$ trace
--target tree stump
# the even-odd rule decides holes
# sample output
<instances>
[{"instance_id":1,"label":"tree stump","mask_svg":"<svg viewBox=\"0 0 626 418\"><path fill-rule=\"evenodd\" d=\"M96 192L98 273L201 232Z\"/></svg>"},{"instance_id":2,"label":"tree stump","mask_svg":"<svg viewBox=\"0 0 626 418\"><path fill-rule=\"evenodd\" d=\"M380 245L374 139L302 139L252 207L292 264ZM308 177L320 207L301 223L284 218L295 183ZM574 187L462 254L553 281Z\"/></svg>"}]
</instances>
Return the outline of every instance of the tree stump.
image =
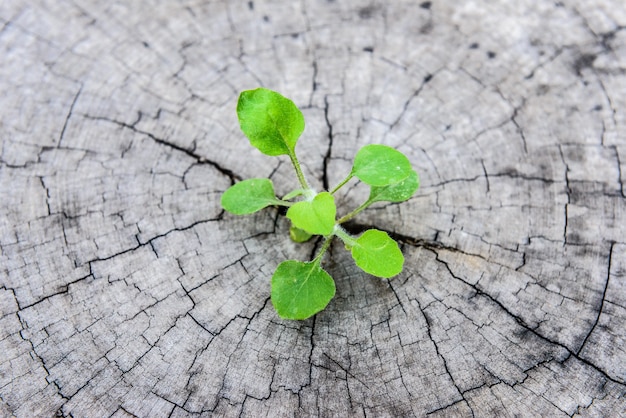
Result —
<instances>
[{"instance_id":1,"label":"tree stump","mask_svg":"<svg viewBox=\"0 0 626 418\"><path fill-rule=\"evenodd\" d=\"M621 0L514 1L227 1L131 2L10 0L0 5L0 130L0 225L0 416L147 417L226 416L618 416L626 414L626 94L626 7ZM294 244L288 238L288 220L274 207L244 218L222 212L220 194L237 180L270 176L281 195L298 186L288 159L266 157L250 147L238 126L235 107L240 90L267 86L291 98L304 111L307 127L297 149L308 178L318 189L334 185L347 173L357 149L368 143L387 144L407 154L423 183L415 197L402 204L377 204L358 216L350 228L377 227L399 239L406 259L404 273L387 281L370 277L355 267L347 252L336 242L323 262L335 280L338 293L325 311L306 321L284 321L277 316L269 299L271 274L282 259L309 259L316 243ZM366 189L354 183L337 200L344 213L361 201Z\"/></svg>"}]
</instances>

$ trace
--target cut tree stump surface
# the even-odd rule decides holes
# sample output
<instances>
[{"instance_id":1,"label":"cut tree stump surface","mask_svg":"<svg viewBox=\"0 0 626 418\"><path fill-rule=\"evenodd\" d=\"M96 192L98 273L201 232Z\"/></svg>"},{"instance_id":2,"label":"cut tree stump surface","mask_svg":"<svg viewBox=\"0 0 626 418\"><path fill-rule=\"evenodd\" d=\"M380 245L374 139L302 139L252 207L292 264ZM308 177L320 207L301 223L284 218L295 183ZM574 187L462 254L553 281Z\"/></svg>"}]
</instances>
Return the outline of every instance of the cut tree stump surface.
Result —
<instances>
[{"instance_id":1,"label":"cut tree stump surface","mask_svg":"<svg viewBox=\"0 0 626 418\"><path fill-rule=\"evenodd\" d=\"M130 2L7 0L0 7L0 416L145 417L230 416L462 416L625 416L626 405L626 6L622 0L492 1L207 1ZM295 244L288 239L288 222L276 208L241 217L222 212L218 199L226 188L240 179L269 176L281 195L298 186L288 158L270 158L253 149L240 131L234 110L240 90L267 86L291 98L303 111L308 126L297 147L307 178L319 189L336 184L348 171L356 151L367 143L383 143L406 153L423 182L416 196L403 204L378 204L359 215L350 227L355 231L374 226L398 238L406 259L404 272L389 281L361 273L338 242L325 257L324 267L336 280L337 294L326 310L305 322L280 320L269 299L271 274L282 259L309 259L317 243ZM359 204L368 191L353 181L338 198L341 213Z\"/></svg>"}]
</instances>

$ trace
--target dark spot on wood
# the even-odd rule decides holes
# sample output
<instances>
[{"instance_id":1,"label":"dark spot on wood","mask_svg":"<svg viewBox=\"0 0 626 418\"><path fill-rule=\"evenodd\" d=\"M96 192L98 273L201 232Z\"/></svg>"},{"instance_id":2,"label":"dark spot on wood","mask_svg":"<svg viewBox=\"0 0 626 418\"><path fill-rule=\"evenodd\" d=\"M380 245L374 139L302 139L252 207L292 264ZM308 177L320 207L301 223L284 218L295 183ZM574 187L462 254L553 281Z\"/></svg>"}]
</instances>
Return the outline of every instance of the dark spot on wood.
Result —
<instances>
[{"instance_id":1,"label":"dark spot on wood","mask_svg":"<svg viewBox=\"0 0 626 418\"><path fill-rule=\"evenodd\" d=\"M451 126L453 125L449 124L445 126L445 131L447 131L451 129L453 127Z\"/></svg>"},{"instance_id":2,"label":"dark spot on wood","mask_svg":"<svg viewBox=\"0 0 626 418\"><path fill-rule=\"evenodd\" d=\"M370 19L374 14L376 10L376 6L368 6L361 8L358 12L359 17L362 19Z\"/></svg>"},{"instance_id":3,"label":"dark spot on wood","mask_svg":"<svg viewBox=\"0 0 626 418\"><path fill-rule=\"evenodd\" d=\"M602 105L598 104L599 105L594 106L592 110L595 111L601 111L603 109Z\"/></svg>"},{"instance_id":4,"label":"dark spot on wood","mask_svg":"<svg viewBox=\"0 0 626 418\"><path fill-rule=\"evenodd\" d=\"M300 37L298 36L301 34L297 33L292 33L291 36L292 39L296 39Z\"/></svg>"},{"instance_id":5,"label":"dark spot on wood","mask_svg":"<svg viewBox=\"0 0 626 418\"><path fill-rule=\"evenodd\" d=\"M425 1L420 4L420 7L424 9L430 9L432 4L432 2L430 1Z\"/></svg>"},{"instance_id":6,"label":"dark spot on wood","mask_svg":"<svg viewBox=\"0 0 626 418\"><path fill-rule=\"evenodd\" d=\"M587 53L589 54L583 54L578 57L574 62L573 67L577 75L581 76L582 71L587 68L592 68L594 62L598 55Z\"/></svg>"},{"instance_id":7,"label":"dark spot on wood","mask_svg":"<svg viewBox=\"0 0 626 418\"><path fill-rule=\"evenodd\" d=\"M144 41L142 42L142 43L145 48L150 48L149 42L148 44L146 41Z\"/></svg>"},{"instance_id":8,"label":"dark spot on wood","mask_svg":"<svg viewBox=\"0 0 626 418\"><path fill-rule=\"evenodd\" d=\"M585 198L587 197L587 194L583 191L573 188L569 191L569 196L571 204L577 204L581 203L584 205Z\"/></svg>"},{"instance_id":9,"label":"dark spot on wood","mask_svg":"<svg viewBox=\"0 0 626 418\"><path fill-rule=\"evenodd\" d=\"M370 46L367 46L363 48L363 51L366 52L372 53L374 50L374 48Z\"/></svg>"},{"instance_id":10,"label":"dark spot on wood","mask_svg":"<svg viewBox=\"0 0 626 418\"><path fill-rule=\"evenodd\" d=\"M544 84L540 84L537 88L537 95L542 96L540 95L544 95L550 91L550 89L549 85Z\"/></svg>"},{"instance_id":11,"label":"dark spot on wood","mask_svg":"<svg viewBox=\"0 0 626 418\"><path fill-rule=\"evenodd\" d=\"M521 341L526 341L532 338L533 336L532 331L526 328L521 328L521 329L514 331L514 335Z\"/></svg>"},{"instance_id":12,"label":"dark spot on wood","mask_svg":"<svg viewBox=\"0 0 626 418\"><path fill-rule=\"evenodd\" d=\"M601 35L602 39L601 44L605 52L609 52L613 50L611 43L615 38L616 33L616 29L607 33L605 33Z\"/></svg>"},{"instance_id":13,"label":"dark spot on wood","mask_svg":"<svg viewBox=\"0 0 626 418\"><path fill-rule=\"evenodd\" d=\"M423 34L427 34L431 32L432 32L434 26L432 22L433 21L430 21L426 23L420 28L420 33Z\"/></svg>"},{"instance_id":14,"label":"dark spot on wood","mask_svg":"<svg viewBox=\"0 0 626 418\"><path fill-rule=\"evenodd\" d=\"M470 44L469 48L472 49L478 49L479 47L479 43L475 42L471 44Z\"/></svg>"},{"instance_id":15,"label":"dark spot on wood","mask_svg":"<svg viewBox=\"0 0 626 418\"><path fill-rule=\"evenodd\" d=\"M488 51L487 53L487 57L490 59L492 59L496 57L496 53L492 51Z\"/></svg>"},{"instance_id":16,"label":"dark spot on wood","mask_svg":"<svg viewBox=\"0 0 626 418\"><path fill-rule=\"evenodd\" d=\"M433 77L433 75L431 74L429 74L425 76L423 80L425 82L423 83L428 83Z\"/></svg>"},{"instance_id":17,"label":"dark spot on wood","mask_svg":"<svg viewBox=\"0 0 626 418\"><path fill-rule=\"evenodd\" d=\"M501 172L502 175L506 175L514 177L515 176L519 175L519 171L514 167L510 166L506 166Z\"/></svg>"},{"instance_id":18,"label":"dark spot on wood","mask_svg":"<svg viewBox=\"0 0 626 418\"><path fill-rule=\"evenodd\" d=\"M580 235L574 232L568 232L567 236L566 238L568 243L573 244L578 244L582 243L582 240Z\"/></svg>"},{"instance_id":19,"label":"dark spot on wood","mask_svg":"<svg viewBox=\"0 0 626 418\"><path fill-rule=\"evenodd\" d=\"M254 8L254 3L253 1L249 1L248 4L249 10L253 10Z\"/></svg>"},{"instance_id":20,"label":"dark spot on wood","mask_svg":"<svg viewBox=\"0 0 626 418\"><path fill-rule=\"evenodd\" d=\"M269 22L270 20L269 16L265 15L264 14L263 19L265 22Z\"/></svg>"}]
</instances>

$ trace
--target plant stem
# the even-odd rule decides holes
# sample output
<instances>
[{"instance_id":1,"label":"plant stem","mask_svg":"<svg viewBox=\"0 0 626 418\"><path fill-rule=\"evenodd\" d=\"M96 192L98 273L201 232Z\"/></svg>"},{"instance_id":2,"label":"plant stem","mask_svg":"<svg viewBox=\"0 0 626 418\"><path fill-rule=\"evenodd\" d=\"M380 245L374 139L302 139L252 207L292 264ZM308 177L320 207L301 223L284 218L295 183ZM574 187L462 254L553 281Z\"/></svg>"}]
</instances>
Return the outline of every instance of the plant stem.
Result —
<instances>
[{"instance_id":1,"label":"plant stem","mask_svg":"<svg viewBox=\"0 0 626 418\"><path fill-rule=\"evenodd\" d=\"M331 194L333 194L349 181L353 176L353 174L351 173L343 180L330 191Z\"/></svg>"},{"instance_id":2,"label":"plant stem","mask_svg":"<svg viewBox=\"0 0 626 418\"><path fill-rule=\"evenodd\" d=\"M307 190L311 188L310 187L307 182L305 178L298 160L295 154L295 151L289 150L289 154L288 154L295 169L297 177L302 187L302 188Z\"/></svg>"},{"instance_id":3,"label":"plant stem","mask_svg":"<svg viewBox=\"0 0 626 418\"><path fill-rule=\"evenodd\" d=\"M322 257L329 247L333 237L333 235L332 234L325 237L325 240L319 252L316 257L311 261L320 263Z\"/></svg>"},{"instance_id":4,"label":"plant stem","mask_svg":"<svg viewBox=\"0 0 626 418\"><path fill-rule=\"evenodd\" d=\"M359 213L365 209L373 203L372 201L368 199L367 201L362 204L354 210L346 215L340 218L337 222L337 224L340 224L345 222L351 219Z\"/></svg>"},{"instance_id":5,"label":"plant stem","mask_svg":"<svg viewBox=\"0 0 626 418\"><path fill-rule=\"evenodd\" d=\"M356 240L342 228L337 224L334 229L333 233L341 239L348 247L352 247L356 245Z\"/></svg>"},{"instance_id":6,"label":"plant stem","mask_svg":"<svg viewBox=\"0 0 626 418\"><path fill-rule=\"evenodd\" d=\"M275 199L277 200L274 200L274 205L287 207L291 207L294 203L295 202L291 202L279 199Z\"/></svg>"}]
</instances>

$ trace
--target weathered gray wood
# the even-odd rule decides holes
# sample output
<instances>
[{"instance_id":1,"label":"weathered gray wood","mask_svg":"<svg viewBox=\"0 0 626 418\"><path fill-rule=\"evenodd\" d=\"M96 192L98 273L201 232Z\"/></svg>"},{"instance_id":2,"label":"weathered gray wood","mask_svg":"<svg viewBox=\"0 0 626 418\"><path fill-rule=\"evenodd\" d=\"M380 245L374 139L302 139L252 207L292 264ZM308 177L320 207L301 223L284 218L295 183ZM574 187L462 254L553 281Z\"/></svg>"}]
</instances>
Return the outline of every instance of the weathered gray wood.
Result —
<instances>
[{"instance_id":1,"label":"weathered gray wood","mask_svg":"<svg viewBox=\"0 0 626 418\"><path fill-rule=\"evenodd\" d=\"M626 8L622 0L515 1L256 1L106 2L91 0L50 2L9 0L0 6L0 388L0 415L5 416L346 416L617 416L626 414L626 196ZM305 322L280 321L269 302L269 278L281 259L310 257L314 244L295 245L286 238L288 222L273 209L241 218L220 211L220 193L239 178L271 176L281 194L296 186L288 160L266 157L251 149L238 128L234 108L239 91L261 85L280 91L303 108L308 126L298 148L310 181L318 187L339 182L361 144L383 143L405 151L422 177L422 189L409 203L377 206L357 217L354 229L370 224L394 233L402 241L407 263L402 275L386 282L362 274L338 244L324 263L337 282L337 296L324 312ZM341 197L345 207L358 204L366 190L354 186Z\"/></svg>"}]
</instances>

